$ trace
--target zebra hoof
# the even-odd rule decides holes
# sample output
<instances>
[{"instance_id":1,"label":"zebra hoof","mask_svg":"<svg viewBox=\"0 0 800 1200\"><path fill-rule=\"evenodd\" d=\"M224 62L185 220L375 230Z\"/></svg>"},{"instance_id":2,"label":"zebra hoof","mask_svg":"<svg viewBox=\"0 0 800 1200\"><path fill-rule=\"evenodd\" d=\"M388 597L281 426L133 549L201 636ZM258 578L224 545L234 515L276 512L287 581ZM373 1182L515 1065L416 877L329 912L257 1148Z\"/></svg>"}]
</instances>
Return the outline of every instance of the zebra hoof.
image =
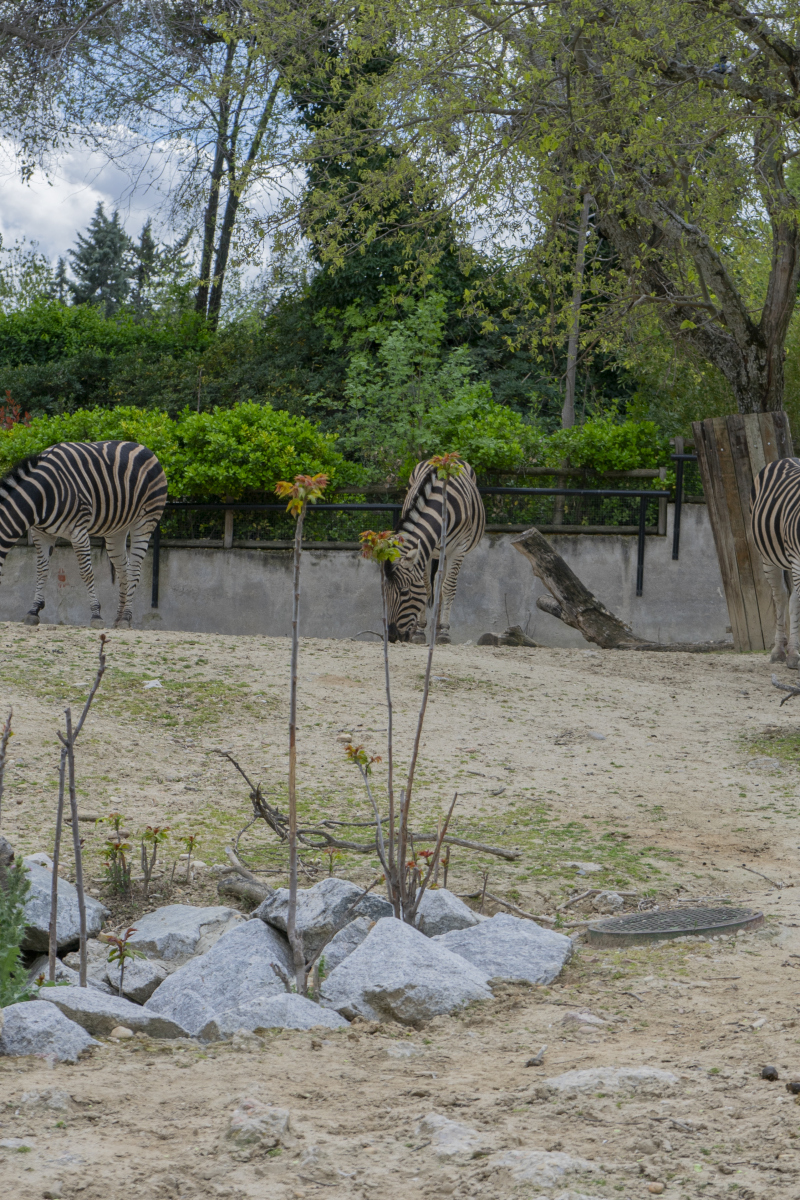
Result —
<instances>
[{"instance_id":1,"label":"zebra hoof","mask_svg":"<svg viewBox=\"0 0 800 1200\"><path fill-rule=\"evenodd\" d=\"M23 623L29 626L38 626L40 622L39 614L30 612L25 615L22 623Z\"/></svg>"},{"instance_id":2,"label":"zebra hoof","mask_svg":"<svg viewBox=\"0 0 800 1200\"><path fill-rule=\"evenodd\" d=\"M101 616L92 616L90 623L90 627L96 629L105 627Z\"/></svg>"},{"instance_id":3,"label":"zebra hoof","mask_svg":"<svg viewBox=\"0 0 800 1200\"><path fill-rule=\"evenodd\" d=\"M800 666L800 655L796 652L789 652L786 657L786 666L790 669L797 670Z\"/></svg>"},{"instance_id":4,"label":"zebra hoof","mask_svg":"<svg viewBox=\"0 0 800 1200\"><path fill-rule=\"evenodd\" d=\"M770 663L782 663L786 662L786 652L784 648L775 648L770 657Z\"/></svg>"},{"instance_id":5,"label":"zebra hoof","mask_svg":"<svg viewBox=\"0 0 800 1200\"><path fill-rule=\"evenodd\" d=\"M436 645L444 645L451 644L451 638L449 633L439 633L436 638Z\"/></svg>"},{"instance_id":6,"label":"zebra hoof","mask_svg":"<svg viewBox=\"0 0 800 1200\"><path fill-rule=\"evenodd\" d=\"M418 631L411 636L410 640L411 644L422 645L426 645L427 641L424 633Z\"/></svg>"},{"instance_id":7,"label":"zebra hoof","mask_svg":"<svg viewBox=\"0 0 800 1200\"><path fill-rule=\"evenodd\" d=\"M130 630L132 626L132 621L130 617L123 617L114 622L114 629Z\"/></svg>"}]
</instances>

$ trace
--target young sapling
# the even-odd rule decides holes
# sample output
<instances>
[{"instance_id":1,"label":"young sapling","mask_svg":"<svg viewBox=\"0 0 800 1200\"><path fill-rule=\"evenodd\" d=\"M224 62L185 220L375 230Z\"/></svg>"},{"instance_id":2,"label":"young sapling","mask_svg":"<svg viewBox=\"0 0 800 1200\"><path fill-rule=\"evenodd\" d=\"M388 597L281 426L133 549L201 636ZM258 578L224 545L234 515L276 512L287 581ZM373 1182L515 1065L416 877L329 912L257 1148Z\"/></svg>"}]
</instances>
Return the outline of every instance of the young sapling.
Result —
<instances>
[{"instance_id":1,"label":"young sapling","mask_svg":"<svg viewBox=\"0 0 800 1200\"><path fill-rule=\"evenodd\" d=\"M158 848L168 837L170 831L168 827L152 827L148 825L141 835L141 863L143 878L143 897L145 901L149 899L149 888L156 863Z\"/></svg>"},{"instance_id":2,"label":"young sapling","mask_svg":"<svg viewBox=\"0 0 800 1200\"><path fill-rule=\"evenodd\" d=\"M296 929L297 885L298 858L296 780L297 677L299 652L300 573L302 550L302 530L308 504L316 502L323 494L329 480L325 474L307 476L297 474L293 482L281 481L274 488L278 496L288 499L287 510L296 518L293 565L293 596L290 687L289 744L289 823L288 836L290 861L289 880L289 901L287 917L287 935L292 951L297 990L301 995L306 993L306 964L302 939Z\"/></svg>"},{"instance_id":3,"label":"young sapling","mask_svg":"<svg viewBox=\"0 0 800 1200\"><path fill-rule=\"evenodd\" d=\"M127 962L138 957L144 957L143 951L129 944L130 936L138 930L134 927L129 927L123 935L101 934L99 939L107 943L110 947L108 958L109 963L119 962L120 970L120 978L118 990L119 997L123 997L124 989L124 975Z\"/></svg>"}]
</instances>

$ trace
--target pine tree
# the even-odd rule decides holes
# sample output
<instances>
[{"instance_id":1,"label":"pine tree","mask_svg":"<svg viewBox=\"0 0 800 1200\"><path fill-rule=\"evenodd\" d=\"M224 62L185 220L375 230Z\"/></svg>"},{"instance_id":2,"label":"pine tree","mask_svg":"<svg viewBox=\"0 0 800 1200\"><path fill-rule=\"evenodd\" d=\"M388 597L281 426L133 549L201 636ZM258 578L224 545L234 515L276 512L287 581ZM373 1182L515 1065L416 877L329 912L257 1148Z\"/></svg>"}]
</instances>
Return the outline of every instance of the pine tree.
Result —
<instances>
[{"instance_id":1,"label":"pine tree","mask_svg":"<svg viewBox=\"0 0 800 1200\"><path fill-rule=\"evenodd\" d=\"M67 293L70 287L66 269L66 261L64 257L60 256L57 261L57 265L53 280L52 295L62 304L66 304Z\"/></svg>"},{"instance_id":2,"label":"pine tree","mask_svg":"<svg viewBox=\"0 0 800 1200\"><path fill-rule=\"evenodd\" d=\"M142 229L138 244L132 247L136 265L133 272L134 286L130 298L132 306L140 313L151 310L163 296L164 290L173 285L180 285L189 269L185 254L191 235L191 231L173 245L158 243L152 234L152 221L149 217Z\"/></svg>"},{"instance_id":3,"label":"pine tree","mask_svg":"<svg viewBox=\"0 0 800 1200\"><path fill-rule=\"evenodd\" d=\"M99 201L86 235L78 234L78 249L69 252L71 267L78 282L70 284L75 304L102 304L108 317L129 297L131 279L135 272L132 243L121 224L117 210L110 219L106 217L103 204Z\"/></svg>"}]
</instances>

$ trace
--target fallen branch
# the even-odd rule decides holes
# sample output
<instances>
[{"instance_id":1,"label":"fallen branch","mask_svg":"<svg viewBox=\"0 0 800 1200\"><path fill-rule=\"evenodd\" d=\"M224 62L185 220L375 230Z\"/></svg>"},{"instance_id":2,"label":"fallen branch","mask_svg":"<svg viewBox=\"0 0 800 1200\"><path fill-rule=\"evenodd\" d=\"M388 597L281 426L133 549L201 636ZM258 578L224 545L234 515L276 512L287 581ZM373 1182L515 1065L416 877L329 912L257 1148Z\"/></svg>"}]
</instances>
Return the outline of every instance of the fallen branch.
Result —
<instances>
[{"instance_id":1,"label":"fallen branch","mask_svg":"<svg viewBox=\"0 0 800 1200\"><path fill-rule=\"evenodd\" d=\"M530 561L534 573L553 595L537 597L537 607L581 632L585 639L607 649L621 649L646 651L704 653L733 650L733 643L721 642L679 643L665 644L648 641L639 637L595 597L537 529L533 527L512 540L510 544Z\"/></svg>"},{"instance_id":2,"label":"fallen branch","mask_svg":"<svg viewBox=\"0 0 800 1200\"><path fill-rule=\"evenodd\" d=\"M771 679L772 685L778 689L788 693L780 702L781 707L790 699L800 695L800 687L785 684L779 680L775 674L772 674Z\"/></svg>"},{"instance_id":3,"label":"fallen branch","mask_svg":"<svg viewBox=\"0 0 800 1200\"><path fill-rule=\"evenodd\" d=\"M271 889L265 884L236 876L231 874L220 880L217 886L218 895L232 896L251 903L255 906L259 905L269 894Z\"/></svg>"},{"instance_id":4,"label":"fallen branch","mask_svg":"<svg viewBox=\"0 0 800 1200\"><path fill-rule=\"evenodd\" d=\"M775 888L778 890L782 890L784 883L775 881L761 872L748 867L743 864L741 869L760 877L770 883Z\"/></svg>"},{"instance_id":5,"label":"fallen branch","mask_svg":"<svg viewBox=\"0 0 800 1200\"><path fill-rule=\"evenodd\" d=\"M326 820L313 827L298 827L297 833L298 841L313 850L339 849L361 854L377 854L377 836L378 822L343 822ZM263 794L260 783L255 785L240 765L229 752L218 750L218 754L229 761L244 779L250 790L250 799L253 806L254 818L249 821L245 829L251 825L254 819L263 819L282 841L288 841L288 816L267 801ZM522 856L520 851L492 846L446 834L442 840L444 845L450 844L496 856L512 862L516 861ZM335 837L327 827L344 825L357 828L376 829L376 838L366 844ZM407 838L415 843L436 843L439 835L435 833L409 833ZM226 847L229 859L233 851Z\"/></svg>"},{"instance_id":6,"label":"fallen branch","mask_svg":"<svg viewBox=\"0 0 800 1200\"><path fill-rule=\"evenodd\" d=\"M481 889L480 891L468 893L458 893L459 898L466 899L480 899L487 898L512 911L520 917L538 922L543 922L551 925L556 923L556 918L545 915L536 915L523 910L512 903L502 899L495 895Z\"/></svg>"}]
</instances>

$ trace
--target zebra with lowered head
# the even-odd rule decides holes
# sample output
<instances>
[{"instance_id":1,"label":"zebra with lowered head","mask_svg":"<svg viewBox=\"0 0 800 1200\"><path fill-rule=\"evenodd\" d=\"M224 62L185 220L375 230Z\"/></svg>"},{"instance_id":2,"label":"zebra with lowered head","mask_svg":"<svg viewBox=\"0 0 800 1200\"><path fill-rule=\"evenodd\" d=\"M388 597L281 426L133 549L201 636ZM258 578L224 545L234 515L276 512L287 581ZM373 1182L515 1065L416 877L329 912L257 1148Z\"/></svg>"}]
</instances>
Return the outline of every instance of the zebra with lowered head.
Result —
<instances>
[{"instance_id":1,"label":"zebra with lowered head","mask_svg":"<svg viewBox=\"0 0 800 1200\"><path fill-rule=\"evenodd\" d=\"M28 529L37 552L37 580L33 606L23 620L28 625L39 625L39 613L45 606L44 593L50 558L58 535L71 541L78 560L80 573L89 593L92 627L102 627L101 608L95 588L91 562L90 536L102 536L119 581L119 603L114 627L130 627L132 616L131 605L149 539L162 514L167 499L167 481L156 455L144 446L134 442L109 441L93 443L61 443L16 465L0 483L0 573L10 549Z\"/></svg>"},{"instance_id":2,"label":"zebra with lowered head","mask_svg":"<svg viewBox=\"0 0 800 1200\"><path fill-rule=\"evenodd\" d=\"M443 567L439 561L441 541L443 481L438 478L436 467L425 461L418 463L411 475L398 530L403 540L401 558L384 564L387 593L390 641L425 642L426 606L432 606L434 574ZM438 627L435 633L437 643L450 643L450 613L456 590L458 574L465 555L479 543L485 528L485 513L474 470L466 462L459 475L449 480L447 486L447 535L441 605Z\"/></svg>"}]
</instances>

